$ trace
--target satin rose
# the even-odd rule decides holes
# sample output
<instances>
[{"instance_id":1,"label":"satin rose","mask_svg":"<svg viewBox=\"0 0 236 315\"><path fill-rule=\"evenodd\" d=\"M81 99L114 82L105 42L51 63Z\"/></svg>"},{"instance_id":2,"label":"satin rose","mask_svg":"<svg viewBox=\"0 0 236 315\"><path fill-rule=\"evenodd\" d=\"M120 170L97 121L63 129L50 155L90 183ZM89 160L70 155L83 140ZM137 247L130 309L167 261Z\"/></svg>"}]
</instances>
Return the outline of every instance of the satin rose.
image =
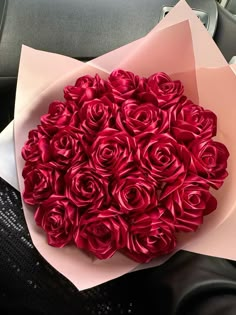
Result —
<instances>
[{"instance_id":1,"label":"satin rose","mask_svg":"<svg viewBox=\"0 0 236 315\"><path fill-rule=\"evenodd\" d=\"M96 73L95 77L89 76L91 75L86 75L77 79L75 85L70 85L64 88L64 97L66 100L70 100L75 101L78 106L80 107L84 102L92 100L95 98L99 98L100 97L104 94L109 93L111 90L110 84L106 81L105 81L97 74Z\"/></svg>"},{"instance_id":2,"label":"satin rose","mask_svg":"<svg viewBox=\"0 0 236 315\"><path fill-rule=\"evenodd\" d=\"M217 201L214 196L213 197L209 191L209 186L205 180L195 175L189 175L185 180L183 184L178 186L174 183L167 185L163 190L160 197L161 202L172 214L174 218L175 222L175 226L177 231L191 232L196 231L199 226L203 223L203 216L207 215L217 208Z\"/></svg>"},{"instance_id":3,"label":"satin rose","mask_svg":"<svg viewBox=\"0 0 236 315\"><path fill-rule=\"evenodd\" d=\"M183 94L184 90L182 83L178 80L173 81L168 75L162 72L160 72L150 76L147 80L147 90L152 92L156 97L158 101L158 106L162 109L168 109L179 102L180 99Z\"/></svg>"},{"instance_id":4,"label":"satin rose","mask_svg":"<svg viewBox=\"0 0 236 315\"><path fill-rule=\"evenodd\" d=\"M61 102L63 101L53 101L49 106L48 113L42 116L41 119L41 130L43 130L49 135L54 133L59 129L66 126L70 125L71 126L77 126L79 122L78 121L78 109L75 102L71 101Z\"/></svg>"},{"instance_id":5,"label":"satin rose","mask_svg":"<svg viewBox=\"0 0 236 315\"><path fill-rule=\"evenodd\" d=\"M152 259L159 256L171 253L175 249L176 245L176 238L174 233L175 231L174 226L162 219L163 209L156 209L150 213L146 213L138 214L132 218L132 223L130 224L127 236L126 247L123 251L127 256L139 263L147 263Z\"/></svg>"},{"instance_id":6,"label":"satin rose","mask_svg":"<svg viewBox=\"0 0 236 315\"><path fill-rule=\"evenodd\" d=\"M177 141L188 144L191 141L198 138L205 139L210 139L216 135L217 117L212 111L203 109L201 106L194 104L189 100L183 98L182 100L171 114L171 132Z\"/></svg>"},{"instance_id":7,"label":"satin rose","mask_svg":"<svg viewBox=\"0 0 236 315\"><path fill-rule=\"evenodd\" d=\"M105 206L110 201L110 197L108 191L108 180L101 175L94 169L88 166L79 164L79 165L74 164L68 171L65 176L66 192L66 197L70 200L79 208L86 208L91 207L95 209L95 210Z\"/></svg>"},{"instance_id":8,"label":"satin rose","mask_svg":"<svg viewBox=\"0 0 236 315\"><path fill-rule=\"evenodd\" d=\"M221 187L225 179L228 175L227 168L227 161L229 157L229 153L225 145L217 141L200 139L193 142L189 148L192 154L192 160L191 167L192 171L196 173L200 176L206 179L207 181L212 187L217 189Z\"/></svg>"},{"instance_id":9,"label":"satin rose","mask_svg":"<svg viewBox=\"0 0 236 315\"><path fill-rule=\"evenodd\" d=\"M144 134L140 139L137 145L138 146L137 153L137 158L144 173L158 182L174 182L177 180L183 182L188 168L190 159L190 155L188 151L185 147L181 145L173 138L168 134L153 135L151 134Z\"/></svg>"},{"instance_id":10,"label":"satin rose","mask_svg":"<svg viewBox=\"0 0 236 315\"><path fill-rule=\"evenodd\" d=\"M96 169L96 171L105 176L117 175L118 176L123 176L135 167L133 153L136 149L136 145L134 139L124 132L113 129L108 128L99 133L90 149L90 162L92 166Z\"/></svg>"},{"instance_id":11,"label":"satin rose","mask_svg":"<svg viewBox=\"0 0 236 315\"><path fill-rule=\"evenodd\" d=\"M109 258L113 256L117 250L119 250L125 246L126 238L128 227L126 222L121 216L119 211L111 208L106 210L100 211L89 211L84 213L81 217L78 225L74 233L74 241L77 247L85 250L95 255L99 259L105 259Z\"/></svg>"},{"instance_id":12,"label":"satin rose","mask_svg":"<svg viewBox=\"0 0 236 315\"><path fill-rule=\"evenodd\" d=\"M108 80L112 88L113 94L116 100L119 104L123 102L124 100L132 97L140 93L145 91L145 84L146 80L143 78L141 78L133 73L129 71L126 71L122 69L116 69L109 75Z\"/></svg>"},{"instance_id":13,"label":"satin rose","mask_svg":"<svg viewBox=\"0 0 236 315\"><path fill-rule=\"evenodd\" d=\"M122 178L118 178L114 181L111 193L117 204L121 212L121 213L125 213L130 215L133 213L139 213L146 212L157 206L158 200L157 185L149 180L140 173L132 173Z\"/></svg>"},{"instance_id":14,"label":"satin rose","mask_svg":"<svg viewBox=\"0 0 236 315\"><path fill-rule=\"evenodd\" d=\"M26 162L36 164L34 163L39 163L43 162L44 163L49 161L51 156L50 151L49 138L39 131L39 130L35 129L29 132L28 139L23 148L22 149L22 156L23 158Z\"/></svg>"},{"instance_id":15,"label":"satin rose","mask_svg":"<svg viewBox=\"0 0 236 315\"><path fill-rule=\"evenodd\" d=\"M78 221L78 210L68 199L63 196L57 195L52 195L51 197L39 205L34 215L37 225L41 227L47 234L48 244L52 246L59 247L63 247L69 243L73 242L73 236L75 223Z\"/></svg>"},{"instance_id":16,"label":"satin rose","mask_svg":"<svg viewBox=\"0 0 236 315\"><path fill-rule=\"evenodd\" d=\"M82 163L87 160L87 156L85 150L83 146L82 135L78 130L72 127L67 127L62 129L57 133L53 136L50 142L50 147L51 155L53 159L57 164L68 168L68 166L73 160L78 163Z\"/></svg>"},{"instance_id":17,"label":"satin rose","mask_svg":"<svg viewBox=\"0 0 236 315\"><path fill-rule=\"evenodd\" d=\"M24 180L24 188L23 197L25 202L31 205L36 205L50 197L50 195L55 194L59 194L63 193L64 189L64 181L62 176L59 170L54 168L54 166L49 163L47 164L40 164L34 167L30 170L27 173Z\"/></svg>"},{"instance_id":18,"label":"satin rose","mask_svg":"<svg viewBox=\"0 0 236 315\"><path fill-rule=\"evenodd\" d=\"M133 136L140 134L144 132L163 133L168 131L169 127L168 114L153 104L148 102L146 103L140 103L140 101L133 99L129 99L124 101L118 114L116 119L117 127L121 129L126 131Z\"/></svg>"},{"instance_id":19,"label":"satin rose","mask_svg":"<svg viewBox=\"0 0 236 315\"><path fill-rule=\"evenodd\" d=\"M115 116L116 110L116 106L106 97L99 99L95 99L91 101L85 102L82 106L79 113L80 121L81 122L80 129L84 134L86 139L89 143L96 137L97 133L105 129L106 128L113 127L114 123Z\"/></svg>"}]
</instances>

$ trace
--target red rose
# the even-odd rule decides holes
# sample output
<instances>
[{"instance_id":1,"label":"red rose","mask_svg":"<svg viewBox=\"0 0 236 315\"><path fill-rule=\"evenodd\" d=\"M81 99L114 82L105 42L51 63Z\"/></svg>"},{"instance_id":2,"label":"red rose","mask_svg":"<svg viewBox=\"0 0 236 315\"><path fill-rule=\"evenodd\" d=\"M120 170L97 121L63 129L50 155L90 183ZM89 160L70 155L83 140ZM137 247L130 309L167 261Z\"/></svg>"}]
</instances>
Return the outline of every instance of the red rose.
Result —
<instances>
[{"instance_id":1,"label":"red rose","mask_svg":"<svg viewBox=\"0 0 236 315\"><path fill-rule=\"evenodd\" d=\"M76 102L79 105L86 101L89 101L94 99L96 95L96 92L94 88L89 88L91 87L85 88L84 88L73 86L66 86L64 90L64 98L67 100L72 100Z\"/></svg>"},{"instance_id":2,"label":"red rose","mask_svg":"<svg viewBox=\"0 0 236 315\"><path fill-rule=\"evenodd\" d=\"M73 101L68 101L64 102L58 101L54 101L49 105L49 109L47 114L43 115L41 118L42 130L45 130L45 134L49 128L49 134L53 133L53 131L56 132L59 128L64 127L70 125L77 126L78 124L78 118L77 113L78 109L76 105Z\"/></svg>"},{"instance_id":3,"label":"red rose","mask_svg":"<svg viewBox=\"0 0 236 315\"><path fill-rule=\"evenodd\" d=\"M72 85L66 86L64 89L64 98L67 100L72 100L79 104L84 103L82 102L87 101L91 100L96 97L96 90L93 85L94 85L94 79L93 77L89 75L85 75L85 76L78 78L74 86Z\"/></svg>"},{"instance_id":4,"label":"red rose","mask_svg":"<svg viewBox=\"0 0 236 315\"><path fill-rule=\"evenodd\" d=\"M113 209L107 209L109 210L98 211L86 212L81 216L78 227L75 231L74 236L74 240L77 247L88 251L93 254L99 259L106 259L112 257L116 251L124 247L126 239L127 229L127 224L123 218L121 217L119 212Z\"/></svg>"},{"instance_id":5,"label":"red rose","mask_svg":"<svg viewBox=\"0 0 236 315\"><path fill-rule=\"evenodd\" d=\"M39 165L36 163L32 163L27 161L24 166L23 170L22 171L22 175L24 179L26 178L28 173L32 171L35 167L35 166Z\"/></svg>"},{"instance_id":6,"label":"red rose","mask_svg":"<svg viewBox=\"0 0 236 315\"><path fill-rule=\"evenodd\" d=\"M149 131L150 132L160 133L167 132L169 128L168 114L164 111L157 107L151 103L141 103L134 99L127 99L122 105L120 113L117 114L117 126L122 130L126 130L132 135L137 135L141 133Z\"/></svg>"},{"instance_id":7,"label":"red rose","mask_svg":"<svg viewBox=\"0 0 236 315\"><path fill-rule=\"evenodd\" d=\"M227 166L227 160L229 156L229 153L226 147L221 143L212 140L208 140L200 139L193 142L189 148L192 153L192 157L191 170L207 180L208 183L216 189L220 188L228 174L226 170Z\"/></svg>"},{"instance_id":8,"label":"red rose","mask_svg":"<svg viewBox=\"0 0 236 315\"><path fill-rule=\"evenodd\" d=\"M120 69L116 69L118 70L115 70L109 75L108 80L113 89L113 92L118 103L119 103L126 99L130 98L135 94L140 93L144 91L145 79L141 78L137 75L131 72Z\"/></svg>"},{"instance_id":9,"label":"red rose","mask_svg":"<svg viewBox=\"0 0 236 315\"><path fill-rule=\"evenodd\" d=\"M50 147L51 153L54 159L54 161L60 165L69 167L73 159L77 163L84 163L87 159L84 148L82 142L82 136L78 130L71 127L67 127L64 129L62 129L53 136L50 143Z\"/></svg>"},{"instance_id":10,"label":"red rose","mask_svg":"<svg viewBox=\"0 0 236 315\"><path fill-rule=\"evenodd\" d=\"M64 182L61 173L49 163L47 164L42 164L34 166L34 168L25 174L24 185L25 188L23 193L23 197L25 202L31 205L35 205L45 200L51 196L49 195L55 194L59 194L63 193L64 187Z\"/></svg>"},{"instance_id":11,"label":"red rose","mask_svg":"<svg viewBox=\"0 0 236 315\"><path fill-rule=\"evenodd\" d=\"M140 263L147 263L152 259L162 255L168 254L173 251L176 246L176 240L174 232L175 232L173 225L165 221L162 217L164 210L160 208L160 211L153 211L147 214L145 213L138 215L132 219L132 223L129 228L129 231L127 237L126 247L123 251L127 256L136 261Z\"/></svg>"},{"instance_id":12,"label":"red rose","mask_svg":"<svg viewBox=\"0 0 236 315\"><path fill-rule=\"evenodd\" d=\"M109 83L100 78L98 74L93 77L89 75L88 75L78 78L75 84L75 86L69 86L65 87L64 92L64 96L66 100L71 100L75 101L80 107L83 103L84 102L89 101L100 97L104 94L111 91L111 88Z\"/></svg>"},{"instance_id":13,"label":"red rose","mask_svg":"<svg viewBox=\"0 0 236 315\"><path fill-rule=\"evenodd\" d=\"M135 213L146 212L152 209L157 205L158 201L157 188L154 184L144 177L139 173L132 173L127 176L123 178L118 178L114 181L112 191L112 195L114 199L119 207L121 212L129 214Z\"/></svg>"},{"instance_id":14,"label":"red rose","mask_svg":"<svg viewBox=\"0 0 236 315\"><path fill-rule=\"evenodd\" d=\"M181 186L177 186L174 182L172 185L167 185L163 191L160 197L162 203L172 214L175 219L175 226L178 231L185 231L183 232L195 231L198 227L203 221L203 216L208 214L217 208L217 200L210 194L209 189L209 185L201 178L195 175L189 175Z\"/></svg>"},{"instance_id":15,"label":"red rose","mask_svg":"<svg viewBox=\"0 0 236 315\"><path fill-rule=\"evenodd\" d=\"M186 148L178 143L168 134L152 135L144 134L138 143L137 156L137 160L139 161L143 171L151 177L160 182L172 182L177 180L182 182L184 180L188 167L190 159L190 155Z\"/></svg>"},{"instance_id":16,"label":"red rose","mask_svg":"<svg viewBox=\"0 0 236 315\"><path fill-rule=\"evenodd\" d=\"M110 197L108 191L108 182L106 178L96 172L96 170L90 167L82 165L75 165L70 168L65 176L66 188L66 194L67 198L71 200L74 204L80 208L87 207L98 209L102 206L106 205L109 201Z\"/></svg>"},{"instance_id":17,"label":"red rose","mask_svg":"<svg viewBox=\"0 0 236 315\"><path fill-rule=\"evenodd\" d=\"M35 213L35 220L38 226L42 227L47 234L48 241L49 245L57 247L63 247L69 243L73 240L74 225L78 220L78 209L67 199L63 196L57 195L52 195L49 199L45 200L37 209Z\"/></svg>"},{"instance_id":18,"label":"red rose","mask_svg":"<svg viewBox=\"0 0 236 315\"><path fill-rule=\"evenodd\" d=\"M121 132L114 129L110 129L108 128L99 133L91 148L91 162L97 172L106 175L110 175L117 174L120 176L125 174L135 167L134 165L133 152L135 151L136 147L134 139L125 132Z\"/></svg>"},{"instance_id":19,"label":"red rose","mask_svg":"<svg viewBox=\"0 0 236 315\"><path fill-rule=\"evenodd\" d=\"M147 90L151 91L154 95L156 95L158 102L160 108L164 109L168 109L172 106L178 103L178 102L183 94L184 90L182 83L179 80L173 81L171 79L168 75L162 72L160 72L150 76L147 81Z\"/></svg>"},{"instance_id":20,"label":"red rose","mask_svg":"<svg viewBox=\"0 0 236 315\"><path fill-rule=\"evenodd\" d=\"M97 73L94 77L88 75L81 77L76 80L75 87L84 88L82 89L92 88L95 90L96 96L98 98L102 96L106 93L108 93L112 91L112 89L109 83L101 78Z\"/></svg>"},{"instance_id":21,"label":"red rose","mask_svg":"<svg viewBox=\"0 0 236 315\"><path fill-rule=\"evenodd\" d=\"M97 92L97 96L98 98L102 98L103 96L110 95L111 92L112 94L112 88L109 82L105 80L104 80L97 74L96 73L94 80L94 87L95 87Z\"/></svg>"},{"instance_id":22,"label":"red rose","mask_svg":"<svg viewBox=\"0 0 236 315\"><path fill-rule=\"evenodd\" d=\"M42 162L44 163L49 161L50 160L49 139L38 130L31 130L29 133L27 142L25 144L22 150L22 156L25 161L32 163L38 163Z\"/></svg>"},{"instance_id":23,"label":"red rose","mask_svg":"<svg viewBox=\"0 0 236 315\"><path fill-rule=\"evenodd\" d=\"M193 140L199 138L205 139L209 139L217 134L216 133L217 118L214 113L208 110L204 110L201 106L193 104L190 100L183 98L182 100L172 113L171 124L171 131L175 138L180 142L188 143Z\"/></svg>"},{"instance_id":24,"label":"red rose","mask_svg":"<svg viewBox=\"0 0 236 315\"><path fill-rule=\"evenodd\" d=\"M79 113L81 124L81 129L85 134L86 140L91 141L96 135L96 134L106 128L112 127L114 118L115 110L115 106L107 97L100 99L95 99L89 102L85 102L81 108Z\"/></svg>"},{"instance_id":25,"label":"red rose","mask_svg":"<svg viewBox=\"0 0 236 315\"><path fill-rule=\"evenodd\" d=\"M95 86L94 85L95 78L90 75L86 75L81 77L80 77L76 80L75 87L83 88L85 89L91 87Z\"/></svg>"}]
</instances>

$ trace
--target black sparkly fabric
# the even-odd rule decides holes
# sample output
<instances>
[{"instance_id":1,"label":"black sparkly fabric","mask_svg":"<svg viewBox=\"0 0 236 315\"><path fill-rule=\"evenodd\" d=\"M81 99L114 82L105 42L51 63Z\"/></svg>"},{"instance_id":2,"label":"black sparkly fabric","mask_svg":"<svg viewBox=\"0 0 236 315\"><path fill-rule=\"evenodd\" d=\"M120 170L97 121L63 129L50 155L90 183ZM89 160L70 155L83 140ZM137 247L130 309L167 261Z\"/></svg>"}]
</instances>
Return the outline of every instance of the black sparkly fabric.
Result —
<instances>
[{"instance_id":1,"label":"black sparkly fabric","mask_svg":"<svg viewBox=\"0 0 236 315\"><path fill-rule=\"evenodd\" d=\"M236 279L235 262L184 252L179 252L162 266L142 271L131 273L91 289L79 292L74 286L43 259L32 243L24 217L19 193L3 180L0 178L0 314L11 314L68 315L134 315L145 314L166 315L236 315Z\"/></svg>"}]
</instances>

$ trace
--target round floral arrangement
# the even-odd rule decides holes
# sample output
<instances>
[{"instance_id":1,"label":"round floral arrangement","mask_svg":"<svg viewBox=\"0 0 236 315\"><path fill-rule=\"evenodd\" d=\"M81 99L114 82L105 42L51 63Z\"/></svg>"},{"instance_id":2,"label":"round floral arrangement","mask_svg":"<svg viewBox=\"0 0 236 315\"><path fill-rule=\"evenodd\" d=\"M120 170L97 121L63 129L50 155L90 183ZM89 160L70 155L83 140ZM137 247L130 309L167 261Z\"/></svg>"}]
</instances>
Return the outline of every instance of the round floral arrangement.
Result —
<instances>
[{"instance_id":1,"label":"round floral arrangement","mask_svg":"<svg viewBox=\"0 0 236 315\"><path fill-rule=\"evenodd\" d=\"M23 173L25 189L22 197L26 203L35 207L35 221L47 234L48 243L59 248L71 243L102 260L109 258L119 251L141 264L157 257L172 252L177 245L177 232L194 232L203 222L203 217L217 208L217 201L210 192L210 188L219 189L227 176L227 161L229 154L224 144L214 141L217 130L217 117L213 112L191 102L184 94L184 88L180 81L174 81L165 73L156 73L147 78L141 77L123 69L117 69L110 74L106 81L98 75L92 76L88 75L78 78L74 85L64 87L64 101L53 101L49 106L48 113L41 117L41 121L37 128L29 132L28 139L22 150L22 155L25 162Z\"/></svg>"}]
</instances>

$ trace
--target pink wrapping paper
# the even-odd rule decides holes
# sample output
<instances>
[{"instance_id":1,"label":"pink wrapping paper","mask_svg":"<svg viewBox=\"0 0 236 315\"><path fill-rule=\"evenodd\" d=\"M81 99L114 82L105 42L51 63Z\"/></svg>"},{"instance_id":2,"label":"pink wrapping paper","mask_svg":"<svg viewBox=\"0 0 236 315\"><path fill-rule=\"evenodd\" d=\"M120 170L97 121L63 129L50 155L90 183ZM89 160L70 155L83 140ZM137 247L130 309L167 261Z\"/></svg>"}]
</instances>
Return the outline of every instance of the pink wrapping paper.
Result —
<instances>
[{"instance_id":1,"label":"pink wrapping paper","mask_svg":"<svg viewBox=\"0 0 236 315\"><path fill-rule=\"evenodd\" d=\"M21 174L24 162L21 156L21 149L27 137L28 131L38 124L40 116L47 111L48 104L55 99L61 99L63 95L63 87L74 82L77 77L88 73L92 74L99 73L103 78L117 66L146 76L158 71L165 71L173 78L177 78L183 81L186 95L206 108L212 109L218 116L218 132L217 139L227 146L231 154L228 171L230 175L221 189L217 192L213 192L219 203L217 211L208 216L198 232L190 235L180 235L180 241L177 250L182 249L225 258L236 259L233 243L236 232L234 228L236 221L236 199L234 191L236 191L236 163L232 163L236 157L236 151L234 147L234 136L236 128L233 120L236 114L234 90L236 85L236 79L235 75L201 23L185 2L181 0L164 19L145 37L98 58L86 64L79 62L67 57L34 50L30 48L23 46L22 50L18 80L15 109L14 133L15 139L15 154L20 192L23 190L23 180ZM36 226L33 216L33 209L23 203L24 212L28 226L34 245L46 260L80 289L85 289L99 284L119 276L130 271L161 264L171 256L154 260L151 264L139 265L119 253L105 261L93 260L81 251L72 247L68 247L60 249L51 247L47 243L44 232Z\"/></svg>"},{"instance_id":2,"label":"pink wrapping paper","mask_svg":"<svg viewBox=\"0 0 236 315\"><path fill-rule=\"evenodd\" d=\"M232 64L231 67L231 68L236 75L236 64Z\"/></svg>"}]
</instances>

